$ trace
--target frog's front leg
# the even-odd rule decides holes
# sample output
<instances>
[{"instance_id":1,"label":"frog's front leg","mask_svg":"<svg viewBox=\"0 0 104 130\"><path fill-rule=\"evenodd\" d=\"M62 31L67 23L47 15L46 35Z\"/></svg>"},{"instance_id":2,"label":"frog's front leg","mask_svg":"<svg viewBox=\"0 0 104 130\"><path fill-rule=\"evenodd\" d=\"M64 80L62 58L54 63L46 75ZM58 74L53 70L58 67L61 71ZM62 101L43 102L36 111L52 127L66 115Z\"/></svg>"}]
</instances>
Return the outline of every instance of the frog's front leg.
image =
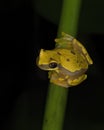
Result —
<instances>
[{"instance_id":1,"label":"frog's front leg","mask_svg":"<svg viewBox=\"0 0 104 130\"><path fill-rule=\"evenodd\" d=\"M53 71L49 72L49 74L50 82L58 85L64 87L68 88L69 86L68 82L66 81L68 80L62 77L60 77L60 75L54 71L52 72Z\"/></svg>"},{"instance_id":2,"label":"frog's front leg","mask_svg":"<svg viewBox=\"0 0 104 130\"><path fill-rule=\"evenodd\" d=\"M84 81L87 77L87 75L85 74L82 75L76 78L72 79L70 78L67 80L69 85L71 86L75 86L79 84Z\"/></svg>"}]
</instances>

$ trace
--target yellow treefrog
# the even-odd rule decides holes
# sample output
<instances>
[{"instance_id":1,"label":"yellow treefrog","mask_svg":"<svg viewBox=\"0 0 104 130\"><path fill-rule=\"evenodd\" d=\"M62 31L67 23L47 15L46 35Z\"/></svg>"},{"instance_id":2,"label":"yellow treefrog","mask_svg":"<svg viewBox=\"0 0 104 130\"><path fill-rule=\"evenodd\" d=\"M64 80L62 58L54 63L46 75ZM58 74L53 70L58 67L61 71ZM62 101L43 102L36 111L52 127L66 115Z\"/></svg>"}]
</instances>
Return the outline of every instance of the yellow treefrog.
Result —
<instances>
[{"instance_id":1,"label":"yellow treefrog","mask_svg":"<svg viewBox=\"0 0 104 130\"><path fill-rule=\"evenodd\" d=\"M41 49L38 57L36 62L38 67L41 69L49 71L49 76L50 82L60 86L68 88L69 87L78 85L82 82L87 78L86 72L88 68L89 65L93 64L93 62L87 51L83 45L76 39L70 35L63 32L62 33L62 37L58 38L55 39L56 44L55 48L51 50L47 50Z\"/></svg>"}]
</instances>

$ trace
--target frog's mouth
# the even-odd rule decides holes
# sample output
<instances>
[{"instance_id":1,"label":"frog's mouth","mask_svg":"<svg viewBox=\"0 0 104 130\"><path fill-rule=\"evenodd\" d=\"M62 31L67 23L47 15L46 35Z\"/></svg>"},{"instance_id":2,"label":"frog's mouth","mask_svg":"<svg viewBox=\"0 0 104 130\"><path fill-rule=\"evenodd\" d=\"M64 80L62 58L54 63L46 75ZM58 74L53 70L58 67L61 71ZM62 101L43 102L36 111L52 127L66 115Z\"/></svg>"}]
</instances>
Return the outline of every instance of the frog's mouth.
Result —
<instances>
[{"instance_id":1,"label":"frog's mouth","mask_svg":"<svg viewBox=\"0 0 104 130\"><path fill-rule=\"evenodd\" d=\"M40 67L38 68L49 71L50 69L50 71L53 70L57 70L58 68L59 67L52 68L48 67L50 66L45 64L41 64L37 66Z\"/></svg>"}]
</instances>

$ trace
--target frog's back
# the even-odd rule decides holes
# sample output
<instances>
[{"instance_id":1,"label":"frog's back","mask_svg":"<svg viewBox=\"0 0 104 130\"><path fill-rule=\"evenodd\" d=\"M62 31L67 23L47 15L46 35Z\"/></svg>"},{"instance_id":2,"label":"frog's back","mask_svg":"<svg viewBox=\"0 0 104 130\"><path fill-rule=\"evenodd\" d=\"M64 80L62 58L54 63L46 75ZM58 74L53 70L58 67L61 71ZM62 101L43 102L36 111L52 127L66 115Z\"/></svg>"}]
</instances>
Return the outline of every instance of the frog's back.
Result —
<instances>
[{"instance_id":1,"label":"frog's back","mask_svg":"<svg viewBox=\"0 0 104 130\"><path fill-rule=\"evenodd\" d=\"M61 66L68 70L72 72L78 71L82 69L87 69L88 68L88 64L84 56L81 54L77 52L72 51L74 50L64 49L56 49L57 52L60 56Z\"/></svg>"}]
</instances>

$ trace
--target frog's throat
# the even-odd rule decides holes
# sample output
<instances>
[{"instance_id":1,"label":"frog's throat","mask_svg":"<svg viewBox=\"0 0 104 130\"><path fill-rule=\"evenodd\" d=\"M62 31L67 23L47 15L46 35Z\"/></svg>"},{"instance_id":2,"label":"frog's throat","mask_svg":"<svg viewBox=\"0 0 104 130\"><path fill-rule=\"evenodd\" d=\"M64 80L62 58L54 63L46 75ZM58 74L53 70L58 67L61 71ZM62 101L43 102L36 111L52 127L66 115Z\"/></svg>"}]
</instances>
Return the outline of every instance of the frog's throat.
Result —
<instances>
[{"instance_id":1,"label":"frog's throat","mask_svg":"<svg viewBox=\"0 0 104 130\"><path fill-rule=\"evenodd\" d=\"M58 66L54 68L49 68L49 65L45 64L40 64L42 65L38 65L39 68L46 71L54 71L58 70Z\"/></svg>"}]
</instances>

